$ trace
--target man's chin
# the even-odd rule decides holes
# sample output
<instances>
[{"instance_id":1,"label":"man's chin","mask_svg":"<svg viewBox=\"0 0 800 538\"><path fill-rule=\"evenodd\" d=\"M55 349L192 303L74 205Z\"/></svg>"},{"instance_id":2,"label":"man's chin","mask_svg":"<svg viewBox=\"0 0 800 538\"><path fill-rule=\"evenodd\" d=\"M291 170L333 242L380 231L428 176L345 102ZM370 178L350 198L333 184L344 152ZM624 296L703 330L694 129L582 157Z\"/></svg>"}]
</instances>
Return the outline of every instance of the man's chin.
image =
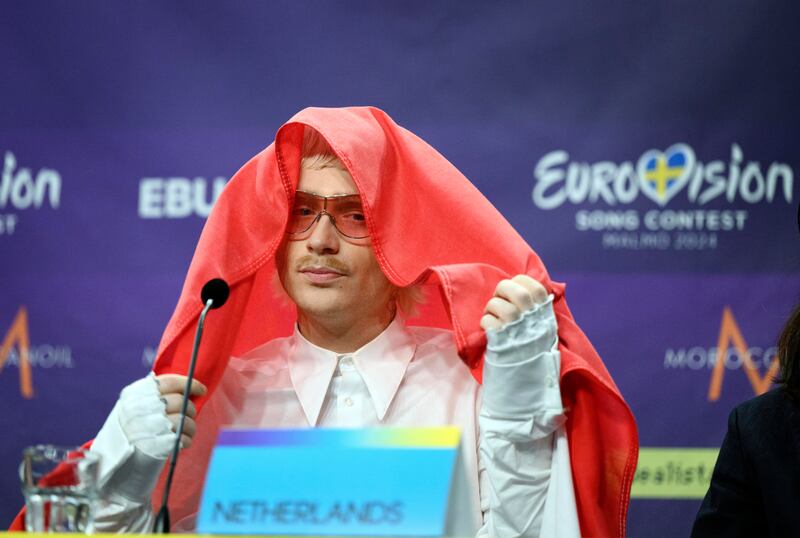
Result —
<instances>
[{"instance_id":1,"label":"man's chin","mask_svg":"<svg viewBox=\"0 0 800 538\"><path fill-rule=\"evenodd\" d=\"M299 309L311 315L326 316L336 315L347 308L343 306L350 303L348 294L343 293L341 289L330 287L316 287L304 291L301 296L297 297L295 303Z\"/></svg>"}]
</instances>

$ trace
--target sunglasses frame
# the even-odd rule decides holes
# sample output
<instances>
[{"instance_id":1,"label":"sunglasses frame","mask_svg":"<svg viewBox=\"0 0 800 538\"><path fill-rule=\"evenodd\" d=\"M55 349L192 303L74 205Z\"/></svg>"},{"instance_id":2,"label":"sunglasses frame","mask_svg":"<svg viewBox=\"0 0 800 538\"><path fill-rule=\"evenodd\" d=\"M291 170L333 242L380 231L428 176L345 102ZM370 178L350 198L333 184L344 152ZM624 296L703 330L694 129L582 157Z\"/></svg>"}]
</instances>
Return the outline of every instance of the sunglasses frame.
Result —
<instances>
[{"instance_id":1,"label":"sunglasses frame","mask_svg":"<svg viewBox=\"0 0 800 538\"><path fill-rule=\"evenodd\" d=\"M318 212L307 228L301 231L295 232L291 232L287 231L286 234L297 240L304 239L307 233L314 228L316 224L320 221L323 215L327 215L330 219L337 233L347 239L358 240L368 239L370 236L368 230L366 235L362 236L351 236L341 231L337 225L335 216L327 211L327 205L329 200L340 200L344 198L354 198L358 199L360 205L360 194L340 194L328 196L319 195L315 193L299 190L295 190L295 198L298 193L306 195L318 200L322 200L322 210ZM294 210L294 201L292 208Z\"/></svg>"}]
</instances>

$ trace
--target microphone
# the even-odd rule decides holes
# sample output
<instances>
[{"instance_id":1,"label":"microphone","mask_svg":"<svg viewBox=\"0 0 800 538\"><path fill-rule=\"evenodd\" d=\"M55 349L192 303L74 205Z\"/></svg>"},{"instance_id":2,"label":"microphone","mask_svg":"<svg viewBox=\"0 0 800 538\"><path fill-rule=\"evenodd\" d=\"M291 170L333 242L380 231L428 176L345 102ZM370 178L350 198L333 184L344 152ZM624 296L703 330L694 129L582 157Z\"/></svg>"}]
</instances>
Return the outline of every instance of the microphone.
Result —
<instances>
[{"instance_id":1,"label":"microphone","mask_svg":"<svg viewBox=\"0 0 800 538\"><path fill-rule=\"evenodd\" d=\"M230 294L230 287L224 280L217 278L209 281L204 285L201 291L201 300L205 306L200 315L196 331L182 403L176 438L172 453L161 506L154 524L153 533L158 534L170 534L170 522L167 504L180 448L180 442L187 410L191 385L194 377L194 372L205 319L209 310L219 308L224 305Z\"/></svg>"},{"instance_id":2,"label":"microphone","mask_svg":"<svg viewBox=\"0 0 800 538\"><path fill-rule=\"evenodd\" d=\"M204 285L201 291L201 299L203 304L207 305L210 299L212 302L211 309L217 309L224 305L228 298L229 297L230 289L227 283L221 279L217 278L209 281Z\"/></svg>"}]
</instances>

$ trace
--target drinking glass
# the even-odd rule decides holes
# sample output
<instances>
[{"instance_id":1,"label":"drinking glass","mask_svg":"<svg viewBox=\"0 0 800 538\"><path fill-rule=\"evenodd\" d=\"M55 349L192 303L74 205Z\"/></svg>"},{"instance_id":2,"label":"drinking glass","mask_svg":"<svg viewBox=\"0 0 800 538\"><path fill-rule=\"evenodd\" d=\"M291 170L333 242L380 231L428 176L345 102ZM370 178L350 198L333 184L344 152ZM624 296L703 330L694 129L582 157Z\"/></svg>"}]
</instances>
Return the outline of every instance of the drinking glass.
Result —
<instances>
[{"instance_id":1,"label":"drinking glass","mask_svg":"<svg viewBox=\"0 0 800 538\"><path fill-rule=\"evenodd\" d=\"M79 447L67 447L51 445L37 445L26 448L23 452L23 460L20 467L20 476L26 503L25 527L27 532L62 532L93 533L94 516L98 499L98 485L99 455Z\"/></svg>"}]
</instances>

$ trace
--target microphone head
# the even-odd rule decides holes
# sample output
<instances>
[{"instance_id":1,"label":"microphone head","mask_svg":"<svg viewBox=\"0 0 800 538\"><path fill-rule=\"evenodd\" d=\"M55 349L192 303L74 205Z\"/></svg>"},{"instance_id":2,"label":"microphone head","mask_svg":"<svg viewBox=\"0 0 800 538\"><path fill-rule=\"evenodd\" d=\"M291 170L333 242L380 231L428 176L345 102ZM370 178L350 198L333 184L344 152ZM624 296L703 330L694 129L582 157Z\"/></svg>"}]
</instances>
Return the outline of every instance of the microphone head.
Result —
<instances>
[{"instance_id":1,"label":"microphone head","mask_svg":"<svg viewBox=\"0 0 800 538\"><path fill-rule=\"evenodd\" d=\"M211 309L217 309L224 305L228 298L230 291L228 284L222 279L217 278L209 281L204 285L201 291L201 298L204 306L210 298L213 301Z\"/></svg>"}]
</instances>

